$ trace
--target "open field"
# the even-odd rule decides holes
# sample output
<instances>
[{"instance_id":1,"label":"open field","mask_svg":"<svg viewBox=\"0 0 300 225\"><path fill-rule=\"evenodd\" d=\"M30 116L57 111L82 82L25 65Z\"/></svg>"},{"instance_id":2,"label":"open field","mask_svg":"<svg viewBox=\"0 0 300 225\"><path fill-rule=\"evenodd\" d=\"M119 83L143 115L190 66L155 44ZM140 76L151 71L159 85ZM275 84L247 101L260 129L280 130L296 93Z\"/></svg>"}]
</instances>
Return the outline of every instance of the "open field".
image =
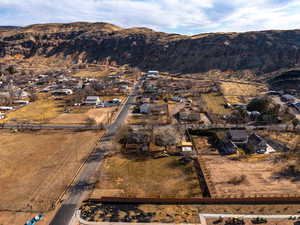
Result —
<instances>
[{"instance_id":1,"label":"open field","mask_svg":"<svg viewBox=\"0 0 300 225\"><path fill-rule=\"evenodd\" d=\"M82 163L85 157L90 153L102 132L83 132L61 131L42 131L18 133L12 133L8 131L1 131L0 138L0 191L0 210L43 211L50 209L52 205L64 190L71 180L76 171Z\"/></svg>"},{"instance_id":2,"label":"open field","mask_svg":"<svg viewBox=\"0 0 300 225\"><path fill-rule=\"evenodd\" d=\"M282 169L287 164L279 162L275 163L272 156L260 158L250 158L246 160L232 160L226 157L223 157L219 155L204 155L203 158L205 159L206 165L211 175L211 179L215 186L218 195L223 196L225 195L230 196L240 196L244 197L258 195L276 196L281 195L297 194L300 195L300 181L291 176L281 174Z\"/></svg>"},{"instance_id":3,"label":"open field","mask_svg":"<svg viewBox=\"0 0 300 225\"><path fill-rule=\"evenodd\" d=\"M211 93L207 94L201 94L201 98L202 98L204 104L209 111L216 114L225 115L230 113L230 110L224 107L225 101L224 97L215 93Z\"/></svg>"},{"instance_id":4,"label":"open field","mask_svg":"<svg viewBox=\"0 0 300 225\"><path fill-rule=\"evenodd\" d=\"M47 99L41 99L27 105L15 111L13 111L7 114L7 117L2 121L6 122L10 121L11 122L31 122L40 123L45 122L48 120L56 117L62 112L63 108L60 108L58 102L53 100Z\"/></svg>"},{"instance_id":5,"label":"open field","mask_svg":"<svg viewBox=\"0 0 300 225\"><path fill-rule=\"evenodd\" d=\"M198 181L197 176L192 163L185 165L179 164L179 157L170 157L155 159L150 158L144 159L130 159L120 155L117 155L104 160L99 178L100 181L97 185L92 195L92 198L98 198L102 196L115 196L138 197L201 197L201 192Z\"/></svg>"},{"instance_id":6,"label":"open field","mask_svg":"<svg viewBox=\"0 0 300 225\"><path fill-rule=\"evenodd\" d=\"M112 118L113 114L117 109L117 107L113 107L109 108L96 108L90 109L85 112L81 113L64 113L58 116L54 119L50 121L50 123L57 124L73 124L71 123L80 124L85 124L89 118L95 120L97 124L107 124L109 118Z\"/></svg>"},{"instance_id":7,"label":"open field","mask_svg":"<svg viewBox=\"0 0 300 225\"><path fill-rule=\"evenodd\" d=\"M264 88L256 85L248 84L244 84L233 82L222 82L220 86L221 86L221 91L224 95L225 96L257 96Z\"/></svg>"},{"instance_id":8,"label":"open field","mask_svg":"<svg viewBox=\"0 0 300 225\"><path fill-rule=\"evenodd\" d=\"M84 69L86 70L81 70L71 76L75 77L90 78L99 78L108 76L113 75L114 75L118 72L114 72L107 70L98 70L94 71L96 70L92 70Z\"/></svg>"}]
</instances>

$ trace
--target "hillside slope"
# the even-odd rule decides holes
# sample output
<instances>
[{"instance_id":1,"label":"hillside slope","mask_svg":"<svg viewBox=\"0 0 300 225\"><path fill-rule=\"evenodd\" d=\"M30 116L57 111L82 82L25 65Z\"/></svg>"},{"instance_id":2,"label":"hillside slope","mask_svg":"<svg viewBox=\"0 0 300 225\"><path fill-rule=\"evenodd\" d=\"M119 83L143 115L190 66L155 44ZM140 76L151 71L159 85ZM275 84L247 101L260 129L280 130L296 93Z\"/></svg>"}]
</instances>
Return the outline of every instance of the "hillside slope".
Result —
<instances>
[{"instance_id":1,"label":"hillside slope","mask_svg":"<svg viewBox=\"0 0 300 225\"><path fill-rule=\"evenodd\" d=\"M291 68L300 64L300 30L280 31L269 31L238 33L216 33L188 36L158 32L145 28L136 28L124 29L111 24L103 23L86 23L80 22L67 24L50 24L32 25L27 27L5 30L0 30L0 57L4 57L19 54L23 55L28 58L34 56L50 57L51 56L70 59L75 63L104 61L108 58L118 64L128 64L145 69L155 69L164 71L189 73L204 72L214 69L225 71L250 70L257 73L263 73L272 72L284 68Z\"/></svg>"}]
</instances>

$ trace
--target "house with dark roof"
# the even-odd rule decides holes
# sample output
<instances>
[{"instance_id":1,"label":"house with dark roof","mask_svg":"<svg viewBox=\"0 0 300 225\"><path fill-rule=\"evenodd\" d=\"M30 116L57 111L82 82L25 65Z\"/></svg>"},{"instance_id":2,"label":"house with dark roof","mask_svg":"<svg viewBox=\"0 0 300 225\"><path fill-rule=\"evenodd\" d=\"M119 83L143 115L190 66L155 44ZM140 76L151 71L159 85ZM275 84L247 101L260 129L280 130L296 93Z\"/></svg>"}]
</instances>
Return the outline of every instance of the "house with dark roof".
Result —
<instances>
[{"instance_id":1,"label":"house with dark roof","mask_svg":"<svg viewBox=\"0 0 300 225\"><path fill-rule=\"evenodd\" d=\"M246 146L245 145L245 149L249 154L260 153L265 153L267 150L267 142L260 136L254 133L249 136Z\"/></svg>"},{"instance_id":2,"label":"house with dark roof","mask_svg":"<svg viewBox=\"0 0 300 225\"><path fill-rule=\"evenodd\" d=\"M293 105L300 113L300 102L296 102L298 103L294 103Z\"/></svg>"},{"instance_id":3,"label":"house with dark roof","mask_svg":"<svg viewBox=\"0 0 300 225\"><path fill-rule=\"evenodd\" d=\"M295 100L294 96L289 94L286 94L281 96L281 100L285 102L294 102Z\"/></svg>"},{"instance_id":4,"label":"house with dark roof","mask_svg":"<svg viewBox=\"0 0 300 225\"><path fill-rule=\"evenodd\" d=\"M237 145L246 144L248 140L248 133L244 130L231 130L229 131L228 131L227 135L228 139L232 141L233 143Z\"/></svg>"}]
</instances>

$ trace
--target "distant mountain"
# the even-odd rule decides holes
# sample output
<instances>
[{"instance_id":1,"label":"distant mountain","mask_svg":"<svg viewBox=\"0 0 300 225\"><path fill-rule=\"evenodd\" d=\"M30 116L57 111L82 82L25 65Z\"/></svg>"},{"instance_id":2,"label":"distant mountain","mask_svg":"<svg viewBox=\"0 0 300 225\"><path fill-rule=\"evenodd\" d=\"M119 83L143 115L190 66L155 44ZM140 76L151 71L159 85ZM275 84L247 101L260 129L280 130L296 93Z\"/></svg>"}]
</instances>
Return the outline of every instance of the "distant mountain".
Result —
<instances>
[{"instance_id":1,"label":"distant mountain","mask_svg":"<svg viewBox=\"0 0 300 225\"><path fill-rule=\"evenodd\" d=\"M12 29L21 28L19 26L0 26L0 29Z\"/></svg>"},{"instance_id":2,"label":"distant mountain","mask_svg":"<svg viewBox=\"0 0 300 225\"><path fill-rule=\"evenodd\" d=\"M145 69L154 69L163 71L193 73L210 71L216 69L223 71L251 71L256 74L273 72L281 69L297 67L300 63L300 30L289 30L285 31L273 30L256 32L234 33L212 33L189 36L159 32L146 28L132 28L126 29L107 23L89 23L80 22L65 24L41 24L4 31L0 31L0 57L17 54L21 54L26 57L39 56L48 57L52 56L72 59L73 63L84 62L97 62L104 61L108 58L118 64L128 64Z\"/></svg>"}]
</instances>

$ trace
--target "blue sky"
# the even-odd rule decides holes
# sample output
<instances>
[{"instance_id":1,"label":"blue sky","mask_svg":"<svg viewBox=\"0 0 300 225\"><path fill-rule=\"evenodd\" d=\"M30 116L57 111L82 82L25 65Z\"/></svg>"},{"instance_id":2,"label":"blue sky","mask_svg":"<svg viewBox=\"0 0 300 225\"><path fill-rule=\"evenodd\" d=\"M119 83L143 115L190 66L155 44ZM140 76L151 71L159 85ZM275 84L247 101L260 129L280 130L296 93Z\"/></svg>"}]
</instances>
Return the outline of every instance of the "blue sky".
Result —
<instances>
[{"instance_id":1,"label":"blue sky","mask_svg":"<svg viewBox=\"0 0 300 225\"><path fill-rule=\"evenodd\" d=\"M160 31L185 34L189 35L210 32L229 32L233 31L237 32L253 30L284 29L300 29L300 0L50 0L0 0L0 25L27 25L39 23L87 21L88 22L109 22L122 27L148 27Z\"/></svg>"}]
</instances>

